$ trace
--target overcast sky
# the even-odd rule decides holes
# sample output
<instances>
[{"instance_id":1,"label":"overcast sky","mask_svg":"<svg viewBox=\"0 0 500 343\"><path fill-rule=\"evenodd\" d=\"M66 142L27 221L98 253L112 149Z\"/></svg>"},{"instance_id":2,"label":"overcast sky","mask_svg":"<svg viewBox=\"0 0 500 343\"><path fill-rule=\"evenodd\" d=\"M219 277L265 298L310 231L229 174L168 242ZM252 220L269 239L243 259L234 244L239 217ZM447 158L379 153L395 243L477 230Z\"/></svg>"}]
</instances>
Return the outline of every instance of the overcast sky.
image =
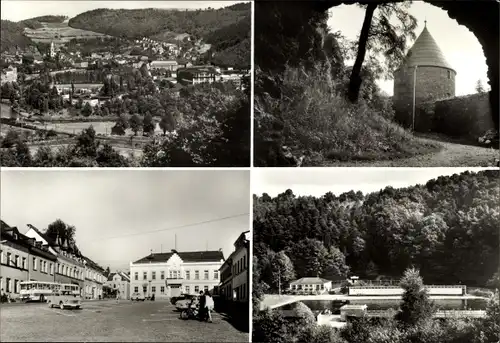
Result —
<instances>
[{"instance_id":1,"label":"overcast sky","mask_svg":"<svg viewBox=\"0 0 500 343\"><path fill-rule=\"evenodd\" d=\"M338 195L351 191L361 191L365 194L382 190L389 185L395 188L401 188L425 183L430 180L441 176L458 174L467 170L476 171L483 170L488 168L302 168L270 169L257 168L252 171L252 193L261 196L264 192L273 197L290 189L297 195L311 195L319 197L328 192Z\"/></svg>"},{"instance_id":2,"label":"overcast sky","mask_svg":"<svg viewBox=\"0 0 500 343\"><path fill-rule=\"evenodd\" d=\"M34 1L12 0L1 0L1 19L17 21L45 15L64 15L70 18L87 11L100 8L119 9L156 8L173 9L192 9L217 8L226 7L236 3L245 2L243 1L76 1Z\"/></svg>"},{"instance_id":3,"label":"overcast sky","mask_svg":"<svg viewBox=\"0 0 500 343\"><path fill-rule=\"evenodd\" d=\"M424 21L427 20L427 28L441 49L448 62L456 71L456 95L475 94L475 86L478 79L482 80L484 86L489 90L487 74L486 59L479 42L472 32L465 27L458 24L456 20L450 18L446 12L439 8L421 1L414 1L409 11L417 20L418 25L415 31L418 38L424 27ZM365 13L364 9L353 5L342 5L334 7L329 11L330 17L328 24L332 32L341 31L344 36L351 40L355 40L360 33ZM388 94L393 95L393 81L379 81L380 87ZM411 41L409 48L413 45Z\"/></svg>"},{"instance_id":4,"label":"overcast sky","mask_svg":"<svg viewBox=\"0 0 500 343\"><path fill-rule=\"evenodd\" d=\"M26 233L28 223L42 230L58 218L76 227L76 242L83 254L105 267L127 269L130 262L148 255L151 248L155 252L168 252L174 248L175 234L177 234L177 251L198 251L223 249L224 256L228 257L234 248L234 242L242 232L249 230L249 171L159 171L155 170L85 171L70 170L62 171L2 171L1 173L1 219L11 226L17 226L22 233ZM203 222L213 220L211 223L152 233L147 232ZM227 220L214 220L234 215L242 215Z\"/></svg>"}]
</instances>

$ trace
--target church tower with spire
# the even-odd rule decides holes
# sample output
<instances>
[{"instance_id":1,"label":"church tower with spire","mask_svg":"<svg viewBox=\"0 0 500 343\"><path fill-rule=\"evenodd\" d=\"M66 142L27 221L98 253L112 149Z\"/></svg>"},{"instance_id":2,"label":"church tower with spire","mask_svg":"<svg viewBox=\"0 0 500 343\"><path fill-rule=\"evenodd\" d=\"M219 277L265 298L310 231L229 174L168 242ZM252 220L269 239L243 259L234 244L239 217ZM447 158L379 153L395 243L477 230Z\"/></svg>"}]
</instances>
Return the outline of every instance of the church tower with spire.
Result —
<instances>
[{"instance_id":1,"label":"church tower with spire","mask_svg":"<svg viewBox=\"0 0 500 343\"><path fill-rule=\"evenodd\" d=\"M455 96L455 82L456 72L446 60L444 55L429 31L426 25L428 21L425 21L425 27L407 54L403 63L394 73L394 91L393 102L396 115L396 120L401 123L404 127L411 128L421 131L425 131L428 126L428 118L422 118L418 114L418 106L423 103Z\"/></svg>"},{"instance_id":2,"label":"church tower with spire","mask_svg":"<svg viewBox=\"0 0 500 343\"><path fill-rule=\"evenodd\" d=\"M56 55L55 46L53 41L51 41L50 46L50 51L49 53L51 58L54 58Z\"/></svg>"}]
</instances>

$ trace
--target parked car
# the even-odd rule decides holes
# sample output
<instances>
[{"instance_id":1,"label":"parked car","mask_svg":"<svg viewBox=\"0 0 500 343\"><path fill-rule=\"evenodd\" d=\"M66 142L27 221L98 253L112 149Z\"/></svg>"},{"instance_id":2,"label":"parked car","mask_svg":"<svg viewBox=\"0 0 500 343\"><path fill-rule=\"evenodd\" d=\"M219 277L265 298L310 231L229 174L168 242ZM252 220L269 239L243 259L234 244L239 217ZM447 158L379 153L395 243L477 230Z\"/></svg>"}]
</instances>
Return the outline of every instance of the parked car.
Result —
<instances>
[{"instance_id":1,"label":"parked car","mask_svg":"<svg viewBox=\"0 0 500 343\"><path fill-rule=\"evenodd\" d=\"M194 301L194 306L196 306L199 302L199 297L196 295L187 295L184 299L178 300L175 304L176 309L180 311L186 310L188 308L192 301Z\"/></svg>"},{"instance_id":2,"label":"parked car","mask_svg":"<svg viewBox=\"0 0 500 343\"><path fill-rule=\"evenodd\" d=\"M47 302L49 307L57 306L61 309L69 308L78 309L82 308L81 297L72 293L68 292L61 292L59 293L54 293L51 295L47 296Z\"/></svg>"},{"instance_id":3,"label":"parked car","mask_svg":"<svg viewBox=\"0 0 500 343\"><path fill-rule=\"evenodd\" d=\"M145 301L145 298L143 294L136 292L134 292L130 297L131 301Z\"/></svg>"}]
</instances>

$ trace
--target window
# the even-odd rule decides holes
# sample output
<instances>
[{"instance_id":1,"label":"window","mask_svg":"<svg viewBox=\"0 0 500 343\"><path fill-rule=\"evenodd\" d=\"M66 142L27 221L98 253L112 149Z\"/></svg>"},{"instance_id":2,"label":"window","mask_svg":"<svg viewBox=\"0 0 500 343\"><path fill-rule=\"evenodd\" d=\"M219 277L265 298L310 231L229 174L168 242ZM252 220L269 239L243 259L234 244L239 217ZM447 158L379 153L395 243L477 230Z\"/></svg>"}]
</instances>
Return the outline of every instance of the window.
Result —
<instances>
[{"instance_id":1,"label":"window","mask_svg":"<svg viewBox=\"0 0 500 343\"><path fill-rule=\"evenodd\" d=\"M113 284L113 288L116 288L116 284Z\"/></svg>"},{"instance_id":2,"label":"window","mask_svg":"<svg viewBox=\"0 0 500 343\"><path fill-rule=\"evenodd\" d=\"M50 274L53 275L53 264L51 263L49 264Z\"/></svg>"},{"instance_id":3,"label":"window","mask_svg":"<svg viewBox=\"0 0 500 343\"><path fill-rule=\"evenodd\" d=\"M199 292L199 286L195 286L194 289L196 294L197 293Z\"/></svg>"},{"instance_id":4,"label":"window","mask_svg":"<svg viewBox=\"0 0 500 343\"><path fill-rule=\"evenodd\" d=\"M4 253L2 249L0 252L0 263L4 263Z\"/></svg>"},{"instance_id":5,"label":"window","mask_svg":"<svg viewBox=\"0 0 500 343\"><path fill-rule=\"evenodd\" d=\"M206 270L204 272L204 279L207 280L209 279L209 272L210 271Z\"/></svg>"},{"instance_id":6,"label":"window","mask_svg":"<svg viewBox=\"0 0 500 343\"><path fill-rule=\"evenodd\" d=\"M143 293L146 293L147 291L147 286L143 286Z\"/></svg>"},{"instance_id":7,"label":"window","mask_svg":"<svg viewBox=\"0 0 500 343\"><path fill-rule=\"evenodd\" d=\"M160 276L161 280L164 280L165 278L165 272L163 271L162 270Z\"/></svg>"},{"instance_id":8,"label":"window","mask_svg":"<svg viewBox=\"0 0 500 343\"><path fill-rule=\"evenodd\" d=\"M177 272L175 269L172 273L174 279L177 279Z\"/></svg>"},{"instance_id":9,"label":"window","mask_svg":"<svg viewBox=\"0 0 500 343\"><path fill-rule=\"evenodd\" d=\"M152 273L152 280L155 280L156 278L156 273L154 270Z\"/></svg>"},{"instance_id":10,"label":"window","mask_svg":"<svg viewBox=\"0 0 500 343\"><path fill-rule=\"evenodd\" d=\"M166 287L162 286L160 288L160 293L163 294L164 294L165 288Z\"/></svg>"},{"instance_id":11,"label":"window","mask_svg":"<svg viewBox=\"0 0 500 343\"><path fill-rule=\"evenodd\" d=\"M197 271L199 270L195 271L195 280L199 280L199 271Z\"/></svg>"},{"instance_id":12,"label":"window","mask_svg":"<svg viewBox=\"0 0 500 343\"><path fill-rule=\"evenodd\" d=\"M214 279L217 280L218 278L218 271L216 270L214 270Z\"/></svg>"},{"instance_id":13,"label":"window","mask_svg":"<svg viewBox=\"0 0 500 343\"><path fill-rule=\"evenodd\" d=\"M134 292L137 293L138 293L138 286L135 286L134 288Z\"/></svg>"},{"instance_id":14,"label":"window","mask_svg":"<svg viewBox=\"0 0 500 343\"><path fill-rule=\"evenodd\" d=\"M37 260L34 256L33 258L33 269L36 270L37 270Z\"/></svg>"},{"instance_id":15,"label":"window","mask_svg":"<svg viewBox=\"0 0 500 343\"><path fill-rule=\"evenodd\" d=\"M185 290L188 295L190 292L190 286L185 286Z\"/></svg>"},{"instance_id":16,"label":"window","mask_svg":"<svg viewBox=\"0 0 500 343\"><path fill-rule=\"evenodd\" d=\"M147 278L147 272L143 272L143 280L146 280Z\"/></svg>"},{"instance_id":17,"label":"window","mask_svg":"<svg viewBox=\"0 0 500 343\"><path fill-rule=\"evenodd\" d=\"M22 260L22 267L23 269L27 269L26 266L26 257L23 257Z\"/></svg>"},{"instance_id":18,"label":"window","mask_svg":"<svg viewBox=\"0 0 500 343\"><path fill-rule=\"evenodd\" d=\"M186 280L190 280L190 271L188 270L185 271L186 276Z\"/></svg>"},{"instance_id":19,"label":"window","mask_svg":"<svg viewBox=\"0 0 500 343\"><path fill-rule=\"evenodd\" d=\"M448 79L451 79L451 71L448 70L447 73Z\"/></svg>"},{"instance_id":20,"label":"window","mask_svg":"<svg viewBox=\"0 0 500 343\"><path fill-rule=\"evenodd\" d=\"M138 272L135 272L134 275L135 280L138 280Z\"/></svg>"},{"instance_id":21,"label":"window","mask_svg":"<svg viewBox=\"0 0 500 343\"><path fill-rule=\"evenodd\" d=\"M8 252L7 255L7 265L11 265L11 253Z\"/></svg>"},{"instance_id":22,"label":"window","mask_svg":"<svg viewBox=\"0 0 500 343\"><path fill-rule=\"evenodd\" d=\"M11 280L10 278L6 278L6 290L5 290L8 294L11 290Z\"/></svg>"},{"instance_id":23,"label":"window","mask_svg":"<svg viewBox=\"0 0 500 343\"><path fill-rule=\"evenodd\" d=\"M154 286L152 286L152 293L155 293L156 291L156 287Z\"/></svg>"}]
</instances>

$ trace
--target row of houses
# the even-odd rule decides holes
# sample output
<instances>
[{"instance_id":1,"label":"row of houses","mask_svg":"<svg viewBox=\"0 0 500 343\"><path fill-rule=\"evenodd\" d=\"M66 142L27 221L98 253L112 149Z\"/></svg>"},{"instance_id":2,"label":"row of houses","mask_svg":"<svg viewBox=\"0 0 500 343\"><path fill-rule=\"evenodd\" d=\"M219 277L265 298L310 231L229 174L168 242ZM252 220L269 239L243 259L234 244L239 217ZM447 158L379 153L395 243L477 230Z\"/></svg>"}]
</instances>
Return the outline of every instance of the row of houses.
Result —
<instances>
[{"instance_id":1,"label":"row of houses","mask_svg":"<svg viewBox=\"0 0 500 343\"><path fill-rule=\"evenodd\" d=\"M81 292L81 296L87 299L99 299L103 294L103 285L106 281L105 270L89 258L81 254L76 247L59 237L52 239L33 226L28 224L28 230L24 235L15 227L11 227L1 220L0 265L0 287L3 293L9 293L13 299L20 295L20 281L39 281L65 283L79 285Z\"/></svg>"}]
</instances>

